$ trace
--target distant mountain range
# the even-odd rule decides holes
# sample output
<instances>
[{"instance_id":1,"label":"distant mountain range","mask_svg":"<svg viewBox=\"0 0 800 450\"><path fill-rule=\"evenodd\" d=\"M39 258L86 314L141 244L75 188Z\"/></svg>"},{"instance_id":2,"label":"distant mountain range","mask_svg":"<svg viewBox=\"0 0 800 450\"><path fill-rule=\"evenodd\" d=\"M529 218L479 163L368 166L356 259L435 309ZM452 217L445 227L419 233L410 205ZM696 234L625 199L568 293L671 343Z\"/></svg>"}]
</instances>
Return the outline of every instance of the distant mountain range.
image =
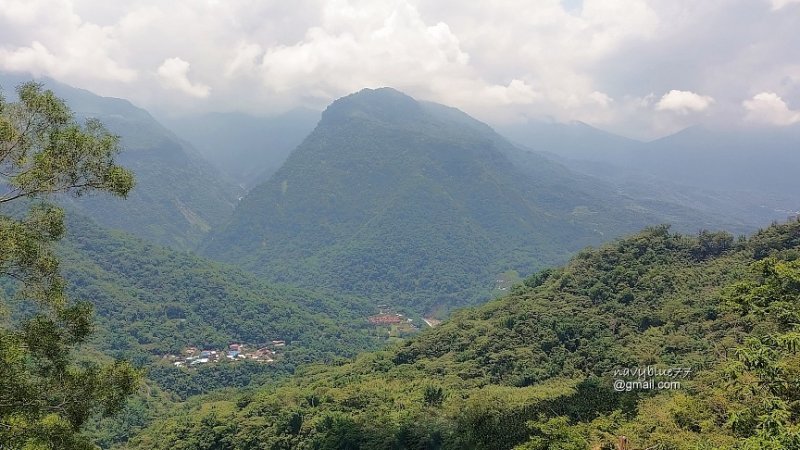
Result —
<instances>
[{"instance_id":1,"label":"distant mountain range","mask_svg":"<svg viewBox=\"0 0 800 450\"><path fill-rule=\"evenodd\" d=\"M576 122L566 124L531 122L521 125L500 127L500 133L519 145L499 145L502 154L523 172L541 165L582 175L567 184L575 189L594 192L601 197L622 196L615 201L635 201L636 205L654 213L653 220L672 222L680 229L720 226L739 232L751 230L775 220L782 220L800 210L797 194L800 189L794 170L800 157L795 150L800 139L800 126L768 131L747 129L723 132L694 127L648 144L625 138ZM103 225L127 231L145 239L183 249L195 249L212 230L218 233L229 219L238 200L249 188L274 182L270 178L319 121L319 112L298 109L277 117L261 118L235 113L212 113L170 120L169 125L179 131L181 138L160 124L149 113L121 99L103 97L47 79L39 80L66 100L79 117L97 117L122 138L124 151L119 160L134 170L139 182L127 202L110 201L104 194L67 202ZM420 103L429 114L481 133L497 136L485 125L456 110L429 103ZM0 84L10 94L14 86L30 78L24 75L0 73ZM535 171L526 176L540 177Z\"/></svg>"},{"instance_id":2,"label":"distant mountain range","mask_svg":"<svg viewBox=\"0 0 800 450\"><path fill-rule=\"evenodd\" d=\"M644 152L637 153L628 167L642 167L659 176L683 183L710 189L772 193L795 197L800 195L800 126L795 126L752 129L745 128L723 131L718 131L700 127L692 127L672 135L646 144Z\"/></svg>"},{"instance_id":3,"label":"distant mountain range","mask_svg":"<svg viewBox=\"0 0 800 450\"><path fill-rule=\"evenodd\" d=\"M572 169L598 177L633 195L661 198L712 211L718 214L738 217L748 223L766 223L772 220L782 220L800 211L800 178L797 173L800 162L800 126L763 128L749 127L714 129L696 126L651 142L642 142L614 135L580 122L565 124L532 121L527 123L501 127L499 131L520 146L549 154Z\"/></svg>"},{"instance_id":4,"label":"distant mountain range","mask_svg":"<svg viewBox=\"0 0 800 450\"><path fill-rule=\"evenodd\" d=\"M595 128L583 122L562 123L530 120L522 123L509 124L497 126L496 131L514 143L535 151L554 154L561 158L611 163L616 164L628 161L631 154L639 150L643 146L642 142L624 137Z\"/></svg>"}]
</instances>

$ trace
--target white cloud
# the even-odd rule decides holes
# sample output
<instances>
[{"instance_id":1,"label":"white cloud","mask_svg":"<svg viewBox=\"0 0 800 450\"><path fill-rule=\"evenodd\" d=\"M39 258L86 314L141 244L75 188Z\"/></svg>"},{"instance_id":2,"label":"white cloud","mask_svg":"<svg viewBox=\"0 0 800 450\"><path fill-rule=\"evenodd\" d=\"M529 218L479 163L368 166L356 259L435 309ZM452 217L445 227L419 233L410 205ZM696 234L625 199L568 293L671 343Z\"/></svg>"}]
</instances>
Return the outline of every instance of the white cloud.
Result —
<instances>
[{"instance_id":1,"label":"white cloud","mask_svg":"<svg viewBox=\"0 0 800 450\"><path fill-rule=\"evenodd\" d=\"M58 64L57 58L46 48L39 41L33 41L29 47L20 47L14 50L0 49L0 63L3 69L13 71L29 71L36 76L40 76L47 73Z\"/></svg>"},{"instance_id":2,"label":"white cloud","mask_svg":"<svg viewBox=\"0 0 800 450\"><path fill-rule=\"evenodd\" d=\"M537 92L523 80L514 79L506 86L496 85L488 86L478 92L470 91L474 98L481 101L504 105L525 104L533 103L543 96Z\"/></svg>"},{"instance_id":3,"label":"white cloud","mask_svg":"<svg viewBox=\"0 0 800 450\"><path fill-rule=\"evenodd\" d=\"M598 91L595 91L589 94L589 98L600 106L605 108L610 106L614 100L606 94Z\"/></svg>"},{"instance_id":4,"label":"white cloud","mask_svg":"<svg viewBox=\"0 0 800 450\"><path fill-rule=\"evenodd\" d=\"M24 1L4 1L0 10L0 14L9 20L17 23L30 25L33 24L39 14L39 10L42 5L41 3L33 1L28 2Z\"/></svg>"},{"instance_id":5,"label":"white cloud","mask_svg":"<svg viewBox=\"0 0 800 450\"><path fill-rule=\"evenodd\" d=\"M209 105L221 109L244 108L285 108L297 105L323 106L337 97L365 87L393 86L421 98L452 104L485 118L502 116L507 108L555 117L561 119L599 120L598 111L610 118L610 97L583 66L602 60L628 41L652 38L660 20L645 0L585 0L578 12L566 10L559 0L507 0L491 5L443 0L434 4L415 0L299 0L290 7L273 2L254 5L251 1L205 2L178 0L171 2L140 1L125 7L92 0L52 0L56 8L48 8L45 0L0 0L0 37L6 69L34 71L110 95L130 97L145 106L176 107L188 98L161 94L151 86L154 81L195 97L207 97ZM57 50L55 40L80 34L81 27L103 31L88 48L98 48L106 63L80 61L68 70L70 57ZM14 43L3 29L3 9L19 35L36 39ZM135 81L137 72L124 72L127 64L144 74L133 87L103 83L99 80ZM169 60L179 54L183 61L191 61L191 80L181 62ZM107 66L104 77L91 68Z\"/></svg>"},{"instance_id":6,"label":"white cloud","mask_svg":"<svg viewBox=\"0 0 800 450\"><path fill-rule=\"evenodd\" d=\"M188 79L189 63L178 57L173 57L165 60L158 69L157 72L165 86L177 89L191 96L202 98L208 97L211 91L210 87L201 83L193 83Z\"/></svg>"},{"instance_id":7,"label":"white cloud","mask_svg":"<svg viewBox=\"0 0 800 450\"><path fill-rule=\"evenodd\" d=\"M601 123L613 120L614 113L607 86L598 85L591 72L594 65L614 56L628 43L646 41L653 38L659 29L660 19L647 1L585 0L579 9L567 8L560 0L503 0L490 3L443 0L439 2L419 2L421 16L435 20L446 21L462 48L470 57L470 68L479 74L481 83L501 87L510 79L524 80L538 94L535 101L514 105L518 115L567 121L574 120ZM433 99L449 102L487 120L501 120L508 113L499 109L488 98L476 95L474 89L463 91L459 95L443 88Z\"/></svg>"},{"instance_id":8,"label":"white cloud","mask_svg":"<svg viewBox=\"0 0 800 450\"><path fill-rule=\"evenodd\" d=\"M659 111L670 111L685 115L691 112L700 112L706 110L715 101L712 97L695 93L690 91L672 90L663 95L654 108Z\"/></svg>"},{"instance_id":9,"label":"white cloud","mask_svg":"<svg viewBox=\"0 0 800 450\"><path fill-rule=\"evenodd\" d=\"M800 3L800 0L769 0L772 6L772 9L775 11L779 10L783 8L792 4L799 3Z\"/></svg>"},{"instance_id":10,"label":"white cloud","mask_svg":"<svg viewBox=\"0 0 800 450\"><path fill-rule=\"evenodd\" d=\"M137 78L137 71L128 67L113 56L119 49L120 44L115 35L114 29L87 22L74 13L71 2L64 0L49 1L39 0L0 0L0 29L16 37L31 35L28 40L16 45L0 44L0 69L14 71L29 71L36 75L48 75L61 79L94 79L128 83ZM0 31L0 42L4 42L3 31Z\"/></svg>"},{"instance_id":11,"label":"white cloud","mask_svg":"<svg viewBox=\"0 0 800 450\"><path fill-rule=\"evenodd\" d=\"M256 67L257 61L264 52L260 45L254 43L240 42L234 51L234 55L228 62L224 71L226 77L231 78L240 75L252 74Z\"/></svg>"},{"instance_id":12,"label":"white cloud","mask_svg":"<svg viewBox=\"0 0 800 450\"><path fill-rule=\"evenodd\" d=\"M406 2L363 2L333 1L323 11L320 25L308 30L302 40L291 45L277 45L267 48L254 68L267 88L278 93L305 93L310 87L314 91L335 96L358 90L366 86L387 85L403 88L409 86L424 85L439 77L464 78L470 56L461 49L459 40L445 23L428 24L421 18L417 9ZM251 61L257 47L251 43L243 45L227 66L237 68L245 66Z\"/></svg>"},{"instance_id":13,"label":"white cloud","mask_svg":"<svg viewBox=\"0 0 800 450\"><path fill-rule=\"evenodd\" d=\"M796 123L800 123L800 111L790 110L788 106L781 97L774 93L770 92L763 92L756 95L751 99L743 102L743 105L747 112L746 116L746 120L759 123L782 126L790 125Z\"/></svg>"},{"instance_id":14,"label":"white cloud","mask_svg":"<svg viewBox=\"0 0 800 450\"><path fill-rule=\"evenodd\" d=\"M740 92L793 91L783 80L798 73L787 59L799 37L800 15L772 13L766 2L736 2L735 9L725 0L660 2L653 0L582 0L567 7L562 0L497 0L493 2L398 0L307 0L254 2L250 0L202 1L192 0L114 2L99 0L0 0L0 70L29 71L107 95L123 97L161 113L207 110L241 110L258 113L277 113L295 106L323 107L336 98L365 87L393 86L415 97L453 105L484 120L497 122L518 117L546 118L558 121L580 120L643 136L658 128L654 122L685 125L716 117L741 118ZM677 84L692 87L693 92L649 98L649 92L667 92ZM770 0L775 8L785 8L790 0Z\"/></svg>"}]
</instances>

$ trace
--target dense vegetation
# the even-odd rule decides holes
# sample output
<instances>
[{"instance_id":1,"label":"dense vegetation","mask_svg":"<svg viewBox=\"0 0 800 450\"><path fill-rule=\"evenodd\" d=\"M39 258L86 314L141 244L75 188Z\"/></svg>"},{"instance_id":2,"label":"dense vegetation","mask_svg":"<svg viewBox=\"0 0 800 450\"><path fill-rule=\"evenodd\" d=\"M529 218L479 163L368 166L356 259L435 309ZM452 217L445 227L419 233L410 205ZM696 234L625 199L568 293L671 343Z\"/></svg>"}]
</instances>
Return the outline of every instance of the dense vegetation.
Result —
<instances>
[{"instance_id":1,"label":"dense vegetation","mask_svg":"<svg viewBox=\"0 0 800 450\"><path fill-rule=\"evenodd\" d=\"M177 251L151 244L121 232L107 230L79 215L67 215L65 238L57 249L69 297L88 301L84 304L94 310L93 334L83 339L76 352L60 354L65 363L107 361L112 357L129 361L145 376L147 384L117 417L109 419L92 418L88 435L105 448L126 440L139 429L162 416L167 406L192 396L227 387L245 387L277 380L290 375L298 365L310 362L336 361L382 344L387 338L375 334L366 317L375 312L373 306L360 299L269 284L242 270L205 260L190 253ZM273 363L241 362L212 364L190 369L176 367L161 356L181 353L186 347L221 349L233 342L262 344L276 339L285 340L287 344ZM13 284L0 282L12 323L21 323L35 312L34 304L15 297Z\"/></svg>"},{"instance_id":2,"label":"dense vegetation","mask_svg":"<svg viewBox=\"0 0 800 450\"><path fill-rule=\"evenodd\" d=\"M524 171L507 157L515 149L487 126L454 109L419 102L393 89L365 90L338 100L328 107L315 131L292 153L283 167L268 181L254 188L240 203L230 223L203 248L204 254L243 266L270 279L368 296L377 304L388 303L403 306L418 313L430 313L485 299L498 274L512 269L524 274L563 260L581 248L639 228L665 217L652 209L620 196L601 183L582 178L539 155L530 154ZM695 227L703 223L702 214L693 213ZM675 214L679 220L691 212L684 209Z\"/></svg>"},{"instance_id":3,"label":"dense vegetation","mask_svg":"<svg viewBox=\"0 0 800 450\"><path fill-rule=\"evenodd\" d=\"M374 307L361 299L268 284L242 270L205 260L190 253L177 251L151 244L121 232L109 231L78 215L68 216L66 237L59 249L68 292L71 297L90 301L96 313L96 330L85 352L92 358L108 355L130 361L136 366L146 368L146 376L168 394L180 399L224 387L239 386L280 378L293 372L297 365L312 361L332 361L381 344L387 338L377 336L366 318L375 312ZM276 340L285 340L288 344L274 363L268 365L255 363L218 364L200 369L177 368L161 357L170 354L179 354L188 347L222 349L234 341L256 345ZM28 304L17 302L12 308L18 321L31 311Z\"/></svg>"},{"instance_id":4,"label":"dense vegetation","mask_svg":"<svg viewBox=\"0 0 800 450\"><path fill-rule=\"evenodd\" d=\"M800 221L771 226L748 239L734 239L730 234L704 232L695 238L669 232L668 227L656 227L597 249L583 251L562 268L541 272L527 279L507 297L456 313L450 320L392 350L365 354L344 365L307 367L285 384L238 397L208 397L136 438L134 447L184 449L549 449L615 448L620 436L626 436L632 448L722 448L773 449L798 447L798 407L800 396L797 322L800 311ZM647 366L692 368L692 373L674 390L643 389L617 393L612 387L615 369Z\"/></svg>"},{"instance_id":5,"label":"dense vegetation","mask_svg":"<svg viewBox=\"0 0 800 450\"><path fill-rule=\"evenodd\" d=\"M71 294L77 298L91 299L95 306L101 330L97 342L100 349L135 360L143 353L154 355L178 352L187 346L222 347L233 341L261 343L279 339L293 343L299 357L306 351L312 354L346 355L368 346L368 339L354 330L367 325L366 317L375 311L362 300L268 284L241 270L202 259L190 253L170 250L121 233L105 230L80 217L70 219L67 239L62 247L65 274Z\"/></svg>"}]
</instances>

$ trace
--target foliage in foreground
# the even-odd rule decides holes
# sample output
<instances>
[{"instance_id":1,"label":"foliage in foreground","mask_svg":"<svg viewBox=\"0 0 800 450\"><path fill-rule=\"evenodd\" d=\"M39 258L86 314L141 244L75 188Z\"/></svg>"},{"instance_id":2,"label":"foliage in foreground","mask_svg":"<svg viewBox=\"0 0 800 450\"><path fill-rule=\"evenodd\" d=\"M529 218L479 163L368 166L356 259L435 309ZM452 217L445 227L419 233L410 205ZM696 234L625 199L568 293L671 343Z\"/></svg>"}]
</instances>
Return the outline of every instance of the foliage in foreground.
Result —
<instances>
[{"instance_id":1,"label":"foliage in foreground","mask_svg":"<svg viewBox=\"0 0 800 450\"><path fill-rule=\"evenodd\" d=\"M199 400L132 440L134 448L213 449L612 449L624 435L634 449L728 448L757 449L797 448L800 399L800 356L796 352L800 336L796 328L800 305L800 221L769 227L750 238L736 241L729 234L702 232L697 238L673 234L665 227L650 228L635 236L580 254L564 267L532 276L505 298L455 314L454 318L390 351L365 354L342 366L311 366L280 386L237 397ZM617 393L612 386L614 368L649 366L693 368L692 374L672 390L643 389Z\"/></svg>"},{"instance_id":2,"label":"foliage in foreground","mask_svg":"<svg viewBox=\"0 0 800 450\"><path fill-rule=\"evenodd\" d=\"M65 294L65 285L53 247L64 233L63 210L39 201L53 194L63 192L77 195L98 190L125 197L133 185L133 174L115 164L114 158L119 151L116 137L107 133L99 122L90 120L82 126L75 122L71 113L61 100L35 83L27 83L18 87L19 102L9 103L0 98L0 245L0 278L13 280L18 286L18 296L35 302L34 314L20 324L12 325L5 319L0 327L0 448L43 449L47 448L74 449L93 448L79 430L95 414L109 415L119 410L138 384L138 374L128 363L120 361L104 365L88 362L75 362L73 350L85 342L92 331L92 307L86 303L71 303ZM0 309L7 309L7 302L0 291ZM21 212L21 202L29 202L27 214Z\"/></svg>"}]
</instances>

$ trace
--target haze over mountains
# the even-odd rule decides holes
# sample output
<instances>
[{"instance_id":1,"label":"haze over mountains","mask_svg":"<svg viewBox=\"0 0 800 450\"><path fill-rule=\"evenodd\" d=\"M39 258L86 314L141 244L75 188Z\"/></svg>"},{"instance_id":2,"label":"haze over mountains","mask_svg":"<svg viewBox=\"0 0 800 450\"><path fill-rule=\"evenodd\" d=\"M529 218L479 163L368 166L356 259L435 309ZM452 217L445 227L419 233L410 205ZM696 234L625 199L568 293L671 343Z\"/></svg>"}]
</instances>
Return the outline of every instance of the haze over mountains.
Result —
<instances>
[{"instance_id":1,"label":"haze over mountains","mask_svg":"<svg viewBox=\"0 0 800 450\"><path fill-rule=\"evenodd\" d=\"M505 126L498 129L523 149L534 150L533 156L516 150L505 151L518 168L538 167L544 154L547 167L554 167L552 159L574 171L592 176L569 184L571 189L595 191L602 196L621 194L623 198L634 199L645 209L658 209L661 215L653 220L670 222L682 229L723 226L737 232L749 231L773 220L782 220L800 208L793 193L800 192L800 185L793 173L798 158L794 148L800 136L797 125L771 131L745 129L730 134L694 128L647 144L611 134L582 123L562 124L531 122L521 126ZM121 99L105 98L46 79L47 86L66 99L79 116L97 117L122 138L125 149L120 160L135 169L140 182L128 201L119 203L97 195L82 199L74 204L101 224L122 229L156 242L186 249L196 248L210 231L220 231L231 217L238 198L261 183L273 183L269 176L316 125L317 112L298 110L273 118L217 113L170 120L170 124L180 130L184 141L159 123L147 112ZM445 115L447 121L461 122L461 126L495 134L460 111L424 104L432 116ZM7 92L27 77L4 72L0 79ZM705 218L688 212L683 208L709 212Z\"/></svg>"},{"instance_id":2,"label":"haze over mountains","mask_svg":"<svg viewBox=\"0 0 800 450\"><path fill-rule=\"evenodd\" d=\"M238 185L248 189L266 180L281 166L288 156L314 128L319 119L319 112L306 109L297 109L272 117L256 117L241 113L213 113L175 118L165 120L166 125L184 139L191 143L209 162L219 169Z\"/></svg>"},{"instance_id":3,"label":"haze over mountains","mask_svg":"<svg viewBox=\"0 0 800 450\"><path fill-rule=\"evenodd\" d=\"M712 208L716 213L736 215L746 221L782 220L800 210L800 182L795 169L800 163L797 145L800 140L800 125L767 128L754 126L720 129L695 126L650 142L642 142L615 135L579 122L564 124L531 121L526 123L501 127L500 131L514 142L537 151L547 152L572 169L601 178L634 195L649 195Z\"/></svg>"}]
</instances>

